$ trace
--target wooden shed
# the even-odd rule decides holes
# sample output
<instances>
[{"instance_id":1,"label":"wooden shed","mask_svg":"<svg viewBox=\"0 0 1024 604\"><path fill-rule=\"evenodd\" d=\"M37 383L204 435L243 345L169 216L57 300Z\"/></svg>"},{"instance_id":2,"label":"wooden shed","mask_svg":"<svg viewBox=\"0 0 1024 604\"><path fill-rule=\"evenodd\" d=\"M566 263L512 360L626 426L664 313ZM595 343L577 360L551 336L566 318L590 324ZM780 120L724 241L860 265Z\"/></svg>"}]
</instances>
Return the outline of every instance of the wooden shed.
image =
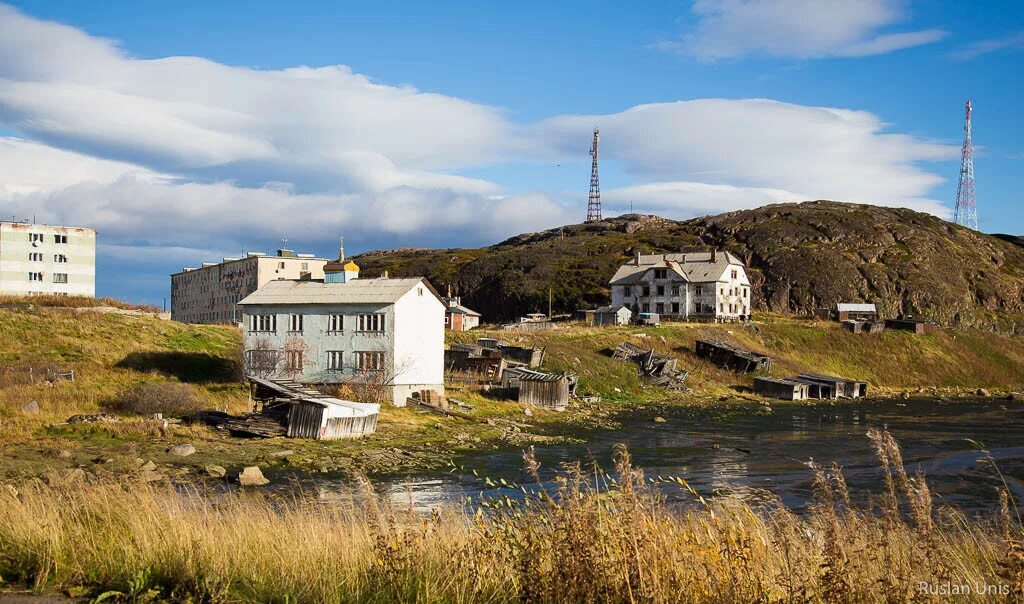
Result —
<instances>
[{"instance_id":1,"label":"wooden shed","mask_svg":"<svg viewBox=\"0 0 1024 604\"><path fill-rule=\"evenodd\" d=\"M809 385L809 393L812 398L858 398L867 396L868 383L840 377L807 373L802 373L789 379Z\"/></svg>"},{"instance_id":2,"label":"wooden shed","mask_svg":"<svg viewBox=\"0 0 1024 604\"><path fill-rule=\"evenodd\" d=\"M570 391L570 381L568 376L564 374L543 374L539 375L524 375L520 377L518 402L561 411L567 407Z\"/></svg>"},{"instance_id":3,"label":"wooden shed","mask_svg":"<svg viewBox=\"0 0 1024 604\"><path fill-rule=\"evenodd\" d=\"M753 390L759 395L786 400L804 400L809 398L809 388L807 384L791 380L767 377L755 377L753 381Z\"/></svg>"},{"instance_id":4,"label":"wooden shed","mask_svg":"<svg viewBox=\"0 0 1024 604\"><path fill-rule=\"evenodd\" d=\"M875 320L878 315L876 305L872 303L838 303L836 306L836 318L839 322L850 320L864 321L865 320Z\"/></svg>"},{"instance_id":5,"label":"wooden shed","mask_svg":"<svg viewBox=\"0 0 1024 604\"><path fill-rule=\"evenodd\" d=\"M901 318L899 319L885 319L885 328L892 329L910 331L916 334L925 334L927 324L925 321L918 319Z\"/></svg>"},{"instance_id":6,"label":"wooden shed","mask_svg":"<svg viewBox=\"0 0 1024 604\"><path fill-rule=\"evenodd\" d=\"M722 368L730 369L744 373L748 373L760 370L770 371L771 365L771 357L739 348L723 342L711 340L695 340L695 351L698 357L707 359L712 363Z\"/></svg>"},{"instance_id":7,"label":"wooden shed","mask_svg":"<svg viewBox=\"0 0 1024 604\"><path fill-rule=\"evenodd\" d=\"M285 423L287 437L326 440L357 437L375 432L380 408L379 404L354 402L331 397L298 383L287 380L272 380L248 376L256 399L266 401L263 414ZM287 414L281 412L286 404Z\"/></svg>"},{"instance_id":8,"label":"wooden shed","mask_svg":"<svg viewBox=\"0 0 1024 604\"><path fill-rule=\"evenodd\" d=\"M593 324L596 326L618 326L630 324L634 313L627 307L623 305L617 306L607 306L599 308L594 312L594 317Z\"/></svg>"}]
</instances>

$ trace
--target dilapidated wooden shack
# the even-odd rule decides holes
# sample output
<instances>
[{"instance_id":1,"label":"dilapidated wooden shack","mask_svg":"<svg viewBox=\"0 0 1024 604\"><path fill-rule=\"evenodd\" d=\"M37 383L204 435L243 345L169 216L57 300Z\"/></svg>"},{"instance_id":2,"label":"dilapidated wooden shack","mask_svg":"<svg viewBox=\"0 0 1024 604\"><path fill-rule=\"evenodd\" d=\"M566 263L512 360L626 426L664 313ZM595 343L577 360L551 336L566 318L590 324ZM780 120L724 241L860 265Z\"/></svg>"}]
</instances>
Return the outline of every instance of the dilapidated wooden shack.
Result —
<instances>
[{"instance_id":1,"label":"dilapidated wooden shack","mask_svg":"<svg viewBox=\"0 0 1024 604\"><path fill-rule=\"evenodd\" d=\"M845 398L858 398L866 396L868 386L867 382L832 376L808 373L802 373L788 379L807 385L810 398L826 399Z\"/></svg>"},{"instance_id":2,"label":"dilapidated wooden shack","mask_svg":"<svg viewBox=\"0 0 1024 604\"><path fill-rule=\"evenodd\" d=\"M885 319L885 328L890 329L908 331L918 334L924 334L927 330L927 322L921 319L903 318L897 319Z\"/></svg>"},{"instance_id":3,"label":"dilapidated wooden shack","mask_svg":"<svg viewBox=\"0 0 1024 604\"><path fill-rule=\"evenodd\" d=\"M713 340L695 340L695 352L698 357L704 358L721 368L728 369L743 373L750 373L756 371L771 371L771 357L758 353L746 350L724 342Z\"/></svg>"},{"instance_id":4,"label":"dilapidated wooden shack","mask_svg":"<svg viewBox=\"0 0 1024 604\"><path fill-rule=\"evenodd\" d=\"M805 400L809 397L807 384L792 380L768 377L755 377L753 381L753 388L754 392L763 396L786 400Z\"/></svg>"},{"instance_id":5,"label":"dilapidated wooden shack","mask_svg":"<svg viewBox=\"0 0 1024 604\"><path fill-rule=\"evenodd\" d=\"M375 432L380 408L378 404L349 401L329 396L295 382L284 380L271 380L249 376L254 399L263 404L263 417L284 423L287 437L326 440L358 437Z\"/></svg>"},{"instance_id":6,"label":"dilapidated wooden shack","mask_svg":"<svg viewBox=\"0 0 1024 604\"><path fill-rule=\"evenodd\" d=\"M561 411L567 407L571 389L569 376L565 374L540 374L536 371L529 374L524 374L519 377L518 398L519 403L534 405L538 407Z\"/></svg>"}]
</instances>

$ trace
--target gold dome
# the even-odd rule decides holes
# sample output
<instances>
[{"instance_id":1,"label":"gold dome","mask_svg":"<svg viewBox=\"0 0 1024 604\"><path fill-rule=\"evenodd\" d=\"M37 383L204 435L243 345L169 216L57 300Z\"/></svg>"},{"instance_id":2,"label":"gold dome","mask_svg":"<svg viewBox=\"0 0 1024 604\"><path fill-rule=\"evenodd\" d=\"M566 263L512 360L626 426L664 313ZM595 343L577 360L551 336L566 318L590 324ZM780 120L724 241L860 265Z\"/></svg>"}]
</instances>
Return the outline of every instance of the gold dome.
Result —
<instances>
[{"instance_id":1,"label":"gold dome","mask_svg":"<svg viewBox=\"0 0 1024 604\"><path fill-rule=\"evenodd\" d=\"M358 265L353 261L351 260L343 266L344 270L347 271L358 272L360 269Z\"/></svg>"}]
</instances>

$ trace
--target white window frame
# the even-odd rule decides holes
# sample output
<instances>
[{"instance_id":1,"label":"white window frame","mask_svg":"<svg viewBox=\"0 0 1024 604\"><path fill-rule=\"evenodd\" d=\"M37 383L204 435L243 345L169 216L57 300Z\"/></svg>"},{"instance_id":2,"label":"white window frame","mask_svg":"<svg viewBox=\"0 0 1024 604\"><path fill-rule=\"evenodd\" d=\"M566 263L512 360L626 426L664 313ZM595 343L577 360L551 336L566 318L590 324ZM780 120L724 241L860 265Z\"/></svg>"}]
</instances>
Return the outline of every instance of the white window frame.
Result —
<instances>
[{"instance_id":1,"label":"white window frame","mask_svg":"<svg viewBox=\"0 0 1024 604\"><path fill-rule=\"evenodd\" d=\"M53 283L58 284L68 284L68 273L53 273Z\"/></svg>"},{"instance_id":2,"label":"white window frame","mask_svg":"<svg viewBox=\"0 0 1024 604\"><path fill-rule=\"evenodd\" d=\"M337 371L343 371L345 367L344 358L344 351L327 351L328 360L327 365L328 370Z\"/></svg>"},{"instance_id":3,"label":"white window frame","mask_svg":"<svg viewBox=\"0 0 1024 604\"><path fill-rule=\"evenodd\" d=\"M302 333L304 324L304 315L300 314L289 314L289 332L294 333Z\"/></svg>"},{"instance_id":4,"label":"white window frame","mask_svg":"<svg viewBox=\"0 0 1024 604\"><path fill-rule=\"evenodd\" d=\"M68 236L65 234L54 234L54 244L68 244Z\"/></svg>"},{"instance_id":5,"label":"white window frame","mask_svg":"<svg viewBox=\"0 0 1024 604\"><path fill-rule=\"evenodd\" d=\"M40 252L30 252L29 257L29 262L44 262L44 254Z\"/></svg>"},{"instance_id":6,"label":"white window frame","mask_svg":"<svg viewBox=\"0 0 1024 604\"><path fill-rule=\"evenodd\" d=\"M286 371L293 372L299 372L303 371L304 359L304 350L288 350L286 353Z\"/></svg>"},{"instance_id":7,"label":"white window frame","mask_svg":"<svg viewBox=\"0 0 1024 604\"><path fill-rule=\"evenodd\" d=\"M386 329L384 313L367 313L357 315L357 332L364 333L384 333Z\"/></svg>"},{"instance_id":8,"label":"white window frame","mask_svg":"<svg viewBox=\"0 0 1024 604\"><path fill-rule=\"evenodd\" d=\"M384 351L356 351L356 368L360 371L383 371L386 359Z\"/></svg>"},{"instance_id":9,"label":"white window frame","mask_svg":"<svg viewBox=\"0 0 1024 604\"><path fill-rule=\"evenodd\" d=\"M344 331L344 314L330 314L328 323L328 332L336 333L340 333Z\"/></svg>"},{"instance_id":10,"label":"white window frame","mask_svg":"<svg viewBox=\"0 0 1024 604\"><path fill-rule=\"evenodd\" d=\"M249 316L249 331L255 333L276 333L277 330L276 323L277 314L253 314Z\"/></svg>"},{"instance_id":11,"label":"white window frame","mask_svg":"<svg viewBox=\"0 0 1024 604\"><path fill-rule=\"evenodd\" d=\"M30 272L28 280L31 282L43 282L43 272Z\"/></svg>"}]
</instances>

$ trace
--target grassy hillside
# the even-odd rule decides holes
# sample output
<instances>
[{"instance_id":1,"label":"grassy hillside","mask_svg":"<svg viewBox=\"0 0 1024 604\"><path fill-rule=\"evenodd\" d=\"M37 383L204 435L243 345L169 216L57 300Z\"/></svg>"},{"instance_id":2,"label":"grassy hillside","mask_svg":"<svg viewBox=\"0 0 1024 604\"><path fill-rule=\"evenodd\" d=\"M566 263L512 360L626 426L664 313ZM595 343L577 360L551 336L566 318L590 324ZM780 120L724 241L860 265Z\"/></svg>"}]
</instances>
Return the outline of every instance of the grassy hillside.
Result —
<instances>
[{"instance_id":1,"label":"grassy hillside","mask_svg":"<svg viewBox=\"0 0 1024 604\"><path fill-rule=\"evenodd\" d=\"M573 371L581 376L581 389L614 400L662 400L671 396L663 390L644 387L632 364L612 359L609 353L623 340L678 357L681 367L693 370L687 382L695 390L691 395L670 395L685 398L717 397L746 392L753 379L707 365L693 353L695 338L721 339L773 357L772 376L787 376L802 372L826 373L869 381L873 389L891 392L921 388L943 388L967 390L979 388L1016 389L1024 388L1024 338L1003 336L972 330L935 330L921 336L892 330L876 335L852 334L842 329L837 323L796 319L769 315L751 325L669 323L657 328L596 328L576 327L538 332L474 331L452 336L463 343L485 335L546 348L549 369Z\"/></svg>"},{"instance_id":2,"label":"grassy hillside","mask_svg":"<svg viewBox=\"0 0 1024 604\"><path fill-rule=\"evenodd\" d=\"M426 275L440 290L452 285L468 305L483 313L487 320L496 321L539 310L546 311L550 292L557 312L607 304L609 296L607 283L616 269L638 250L650 254L702 250L712 247L731 250L746 261L753 283L756 309L809 314L816 308L831 306L840 301L876 302L887 316L905 313L922 315L946 324L999 328L1006 333L1024 329L1024 249L1012 241L972 231L927 214L904 209L821 201L798 204L780 204L680 222L650 216L626 215L591 224L573 225L514 237L493 246L477 249L401 250L366 253L357 259L369 276L388 270L392 276Z\"/></svg>"}]
</instances>

